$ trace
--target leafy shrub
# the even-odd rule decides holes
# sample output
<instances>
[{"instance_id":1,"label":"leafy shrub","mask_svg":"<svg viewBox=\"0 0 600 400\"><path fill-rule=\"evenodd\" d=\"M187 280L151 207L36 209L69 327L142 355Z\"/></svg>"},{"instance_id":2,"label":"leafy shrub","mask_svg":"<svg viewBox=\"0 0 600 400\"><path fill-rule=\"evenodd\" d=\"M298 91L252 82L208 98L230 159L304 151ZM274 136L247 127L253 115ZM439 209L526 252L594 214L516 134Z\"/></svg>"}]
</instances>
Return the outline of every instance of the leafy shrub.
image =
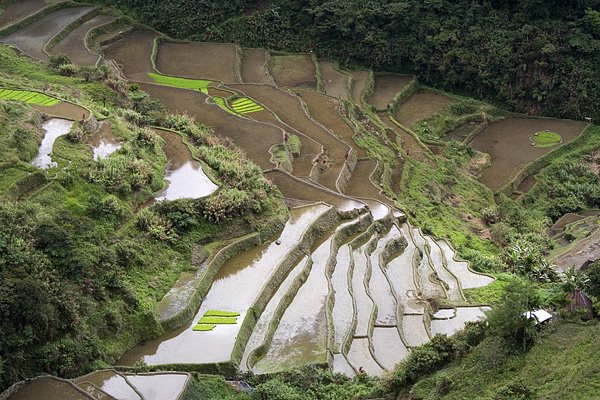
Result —
<instances>
[{"instance_id":1,"label":"leafy shrub","mask_svg":"<svg viewBox=\"0 0 600 400\"><path fill-rule=\"evenodd\" d=\"M141 189L150 183L152 179L152 168L146 161L121 154L113 154L112 156L98 160L95 167L90 173L90 179L94 182L100 183L108 192L115 193L122 195L128 195L133 190Z\"/></svg>"},{"instance_id":2,"label":"leafy shrub","mask_svg":"<svg viewBox=\"0 0 600 400\"><path fill-rule=\"evenodd\" d=\"M57 53L59 54L54 54L49 56L49 62L50 66L54 68L58 68L64 65L72 64L71 60L66 54L62 53Z\"/></svg>"},{"instance_id":3,"label":"leafy shrub","mask_svg":"<svg viewBox=\"0 0 600 400\"><path fill-rule=\"evenodd\" d=\"M458 116L473 113L477 110L476 109L475 105L469 103L469 102L464 101L460 101L455 103L450 104L448 108L451 114Z\"/></svg>"},{"instance_id":4,"label":"leafy shrub","mask_svg":"<svg viewBox=\"0 0 600 400\"><path fill-rule=\"evenodd\" d=\"M75 76L78 72L78 68L76 65L72 64L63 64L58 67L59 72L61 75L70 77Z\"/></svg>"},{"instance_id":5,"label":"leafy shrub","mask_svg":"<svg viewBox=\"0 0 600 400\"><path fill-rule=\"evenodd\" d=\"M151 208L144 208L138 213L137 220L137 225L141 230L146 232L155 239L173 243L178 237L171 224L168 220L152 210Z\"/></svg>"},{"instance_id":6,"label":"leafy shrub","mask_svg":"<svg viewBox=\"0 0 600 400\"><path fill-rule=\"evenodd\" d=\"M519 380L514 380L499 388L496 392L494 396L494 400L530 400L535 398L534 392L525 384Z\"/></svg>"},{"instance_id":7,"label":"leafy shrub","mask_svg":"<svg viewBox=\"0 0 600 400\"><path fill-rule=\"evenodd\" d=\"M247 192L233 188L218 191L215 195L211 196L204 200L203 208L204 208L203 214L206 219L215 223L220 223L230 219L238 217L244 214L249 208L250 198Z\"/></svg>"}]
</instances>

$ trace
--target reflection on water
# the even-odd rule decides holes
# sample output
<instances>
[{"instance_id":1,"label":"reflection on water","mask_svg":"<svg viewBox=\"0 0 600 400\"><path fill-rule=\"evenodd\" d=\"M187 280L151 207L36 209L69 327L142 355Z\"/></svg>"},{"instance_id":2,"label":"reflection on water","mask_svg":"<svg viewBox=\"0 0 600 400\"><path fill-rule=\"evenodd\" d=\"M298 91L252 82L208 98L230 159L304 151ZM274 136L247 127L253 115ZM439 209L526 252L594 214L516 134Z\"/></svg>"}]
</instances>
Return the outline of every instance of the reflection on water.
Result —
<instances>
[{"instance_id":1,"label":"reflection on water","mask_svg":"<svg viewBox=\"0 0 600 400\"><path fill-rule=\"evenodd\" d=\"M138 346L127 353L117 364L123 365L131 365L140 360L149 365L157 365L175 363L203 363L224 362L229 360L237 334L247 312L278 265L293 247L297 245L305 230L330 207L319 205L296 209L291 212L290 218L278 239L279 244L270 242L242 253L226 262L216 276L210 289L197 314L188 324L167 335ZM212 309L232 311L241 313L236 325L220 325L210 332L195 332L191 329L206 311Z\"/></svg>"},{"instance_id":2,"label":"reflection on water","mask_svg":"<svg viewBox=\"0 0 600 400\"><path fill-rule=\"evenodd\" d=\"M109 156L116 151L121 147L121 143L117 140L113 133L112 128L110 124L104 121L101 126L100 130L97 135L94 135L91 141L93 154L93 159L95 160L108 157Z\"/></svg>"},{"instance_id":3,"label":"reflection on water","mask_svg":"<svg viewBox=\"0 0 600 400\"><path fill-rule=\"evenodd\" d=\"M73 125L73 121L63 119L53 118L43 123L42 128L44 129L45 133L37 155L32 162L33 165L43 169L48 169L57 166L56 162L52 161L50 155L52 152L53 145L57 138L68 133Z\"/></svg>"},{"instance_id":4,"label":"reflection on water","mask_svg":"<svg viewBox=\"0 0 600 400\"><path fill-rule=\"evenodd\" d=\"M188 148L182 141L181 137L177 133L161 130L154 130L161 136L165 142L164 150L169 161L169 165L165 177L168 183L165 189L157 195L156 200L173 200L185 198L199 198L207 196L214 192L219 188L205 174L200 163L193 159Z\"/></svg>"}]
</instances>

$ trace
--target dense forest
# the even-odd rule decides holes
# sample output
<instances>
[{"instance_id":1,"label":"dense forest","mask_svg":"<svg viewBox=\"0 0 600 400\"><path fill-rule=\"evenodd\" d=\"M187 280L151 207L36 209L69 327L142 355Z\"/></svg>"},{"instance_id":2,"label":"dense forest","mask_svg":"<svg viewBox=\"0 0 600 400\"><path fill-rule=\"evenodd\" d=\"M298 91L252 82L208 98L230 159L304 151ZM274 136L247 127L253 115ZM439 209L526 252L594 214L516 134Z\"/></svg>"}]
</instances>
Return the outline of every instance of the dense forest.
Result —
<instances>
[{"instance_id":1,"label":"dense forest","mask_svg":"<svg viewBox=\"0 0 600 400\"><path fill-rule=\"evenodd\" d=\"M422 82L432 86L491 100L519 112L579 119L600 117L600 2L596 0L564 1L517 0L509 1L432 0L422 1L366 1L346 0L342 1L276 0L271 2L243 0L227 2L176 0L165 1L113 0L95 0L123 8L142 21L174 37L213 41L234 41L250 47L264 47L288 51L312 51L320 57L337 59L349 66L367 66L375 70L416 74Z\"/></svg>"}]
</instances>

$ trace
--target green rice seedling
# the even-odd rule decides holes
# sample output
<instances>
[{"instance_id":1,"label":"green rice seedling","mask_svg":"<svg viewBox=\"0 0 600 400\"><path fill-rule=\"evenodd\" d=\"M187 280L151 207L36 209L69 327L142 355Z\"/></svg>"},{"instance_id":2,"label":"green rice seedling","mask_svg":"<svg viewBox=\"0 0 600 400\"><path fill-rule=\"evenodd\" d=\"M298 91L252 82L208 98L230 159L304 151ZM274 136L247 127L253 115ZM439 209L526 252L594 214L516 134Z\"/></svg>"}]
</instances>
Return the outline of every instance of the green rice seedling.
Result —
<instances>
[{"instance_id":1,"label":"green rice seedling","mask_svg":"<svg viewBox=\"0 0 600 400\"><path fill-rule=\"evenodd\" d=\"M562 139L560 135L554 132L548 131L543 131L535 133L530 139L532 143L535 147L542 148L551 147L556 145L562 142Z\"/></svg>"},{"instance_id":2,"label":"green rice seedling","mask_svg":"<svg viewBox=\"0 0 600 400\"><path fill-rule=\"evenodd\" d=\"M193 331L211 331L217 326L214 324L204 324L198 323L193 327Z\"/></svg>"},{"instance_id":3,"label":"green rice seedling","mask_svg":"<svg viewBox=\"0 0 600 400\"><path fill-rule=\"evenodd\" d=\"M240 312L236 312L217 310L208 310L204 315L205 317L209 316L228 317L236 317L240 316Z\"/></svg>"},{"instance_id":4,"label":"green rice seedling","mask_svg":"<svg viewBox=\"0 0 600 400\"><path fill-rule=\"evenodd\" d=\"M237 322L237 318L235 317L226 317L208 316L204 316L199 320L198 324L236 324Z\"/></svg>"},{"instance_id":5,"label":"green rice seedling","mask_svg":"<svg viewBox=\"0 0 600 400\"><path fill-rule=\"evenodd\" d=\"M0 100L16 101L20 101L29 104L34 104L44 106L51 106L60 103L60 100L44 94L32 91L22 90L0 89Z\"/></svg>"},{"instance_id":6,"label":"green rice seedling","mask_svg":"<svg viewBox=\"0 0 600 400\"><path fill-rule=\"evenodd\" d=\"M164 75L153 73L148 73L148 77L149 77L157 84L179 88L188 89L199 90L208 95L208 88L214 81L183 78L177 77Z\"/></svg>"}]
</instances>

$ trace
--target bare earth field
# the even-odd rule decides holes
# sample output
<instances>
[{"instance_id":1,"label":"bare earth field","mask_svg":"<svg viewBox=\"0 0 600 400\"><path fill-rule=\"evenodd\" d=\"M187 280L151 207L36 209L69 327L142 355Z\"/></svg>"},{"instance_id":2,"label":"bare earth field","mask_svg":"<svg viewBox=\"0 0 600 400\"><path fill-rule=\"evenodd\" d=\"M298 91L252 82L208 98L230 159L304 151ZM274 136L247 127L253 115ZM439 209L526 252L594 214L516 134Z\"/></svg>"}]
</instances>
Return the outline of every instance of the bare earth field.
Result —
<instances>
[{"instance_id":1,"label":"bare earth field","mask_svg":"<svg viewBox=\"0 0 600 400\"><path fill-rule=\"evenodd\" d=\"M228 83L239 82L238 76L235 72L235 67L239 62L236 44L224 43L172 43L166 42L159 45L157 57L157 66L158 70L165 74L190 78L220 81Z\"/></svg>"},{"instance_id":2,"label":"bare earth field","mask_svg":"<svg viewBox=\"0 0 600 400\"><path fill-rule=\"evenodd\" d=\"M62 2L65 0L23 0L10 3L5 9L3 14L0 17L0 30L15 23L20 21L25 18L36 13L46 7L53 4Z\"/></svg>"},{"instance_id":3,"label":"bare earth field","mask_svg":"<svg viewBox=\"0 0 600 400\"><path fill-rule=\"evenodd\" d=\"M301 90L302 98L307 106L309 113L313 119L324 126L344 141L349 144L356 153L358 157L366 157L366 152L353 141L354 132L340 115L338 111L340 106L338 101L328 96L323 95L311 90Z\"/></svg>"},{"instance_id":4,"label":"bare earth field","mask_svg":"<svg viewBox=\"0 0 600 400\"><path fill-rule=\"evenodd\" d=\"M74 64L86 66L94 66L99 59L98 55L90 53L86 46L86 38L89 31L96 27L113 21L115 17L103 15L99 15L84 23L75 29L52 49L52 54L64 53L68 56Z\"/></svg>"},{"instance_id":5,"label":"bare earth field","mask_svg":"<svg viewBox=\"0 0 600 400\"><path fill-rule=\"evenodd\" d=\"M87 14L95 9L92 7L77 7L75 8L67 8L59 10L48 15L22 29L19 30L1 39L1 41L15 46L22 52L34 58L47 62L50 58L43 50L48 41L63 29L67 25Z\"/></svg>"},{"instance_id":6,"label":"bare earth field","mask_svg":"<svg viewBox=\"0 0 600 400\"><path fill-rule=\"evenodd\" d=\"M368 103L376 107L377 110L385 110L392 101L395 95L405 87L412 81L413 77L408 75L389 75L375 76L375 83L373 95L368 99Z\"/></svg>"},{"instance_id":7,"label":"bare earth field","mask_svg":"<svg viewBox=\"0 0 600 400\"><path fill-rule=\"evenodd\" d=\"M320 61L319 64L320 69L325 88L325 93L333 97L348 100L348 94L347 87L349 76L337 70L337 63L326 61Z\"/></svg>"},{"instance_id":8,"label":"bare earth field","mask_svg":"<svg viewBox=\"0 0 600 400\"><path fill-rule=\"evenodd\" d=\"M417 122L432 116L438 113L453 102L451 98L434 92L424 91L419 91L413 95L405 102L398 107L395 115L395 119L406 127L410 127Z\"/></svg>"},{"instance_id":9,"label":"bare earth field","mask_svg":"<svg viewBox=\"0 0 600 400\"><path fill-rule=\"evenodd\" d=\"M106 58L112 59L120 65L123 73L130 79L141 82L149 82L151 81L147 74L153 71L151 57L154 39L157 35L154 31L134 31L127 34L121 39L107 46L104 51Z\"/></svg>"},{"instance_id":10,"label":"bare earth field","mask_svg":"<svg viewBox=\"0 0 600 400\"><path fill-rule=\"evenodd\" d=\"M377 167L377 161L373 160L359 160L356 165L351 178L346 188L346 193L350 196L364 198L372 198L387 204L391 202L388 198L380 194L380 188L374 185L369 178L373 173Z\"/></svg>"},{"instance_id":11,"label":"bare earth field","mask_svg":"<svg viewBox=\"0 0 600 400\"><path fill-rule=\"evenodd\" d=\"M242 82L247 83L274 83L273 79L270 75L267 67L268 53L265 49L243 48L242 53L241 68Z\"/></svg>"},{"instance_id":12,"label":"bare earth field","mask_svg":"<svg viewBox=\"0 0 600 400\"><path fill-rule=\"evenodd\" d=\"M305 87L316 88L316 70L310 54L295 54L293 55L271 55L271 63L270 71L276 84L291 87Z\"/></svg>"},{"instance_id":13,"label":"bare earth field","mask_svg":"<svg viewBox=\"0 0 600 400\"><path fill-rule=\"evenodd\" d=\"M361 96L366 86L369 74L369 72L365 70L355 71L351 74L353 80L352 91L352 100L355 104L360 105L361 103Z\"/></svg>"},{"instance_id":14,"label":"bare earth field","mask_svg":"<svg viewBox=\"0 0 600 400\"><path fill-rule=\"evenodd\" d=\"M516 176L523 167L534 160L553 150L558 147L540 148L531 146L530 137L536 132L548 129L561 135L563 143L568 143L580 134L586 124L582 122L567 120L514 118L510 118L491 124L475 137L471 144L476 150L490 154L492 166L483 171L481 181L493 191L498 190Z\"/></svg>"},{"instance_id":15,"label":"bare earth field","mask_svg":"<svg viewBox=\"0 0 600 400\"><path fill-rule=\"evenodd\" d=\"M215 105L206 103L207 96L201 92L149 84L140 84L141 89L147 92L152 96L162 101L171 112L180 113L186 113L200 122L213 127L216 133L229 138L246 152L249 158L263 169L269 169L275 167L270 161L271 156L269 150L273 145L282 144L282 135L279 129L262 123L235 116L222 110Z\"/></svg>"}]
</instances>

